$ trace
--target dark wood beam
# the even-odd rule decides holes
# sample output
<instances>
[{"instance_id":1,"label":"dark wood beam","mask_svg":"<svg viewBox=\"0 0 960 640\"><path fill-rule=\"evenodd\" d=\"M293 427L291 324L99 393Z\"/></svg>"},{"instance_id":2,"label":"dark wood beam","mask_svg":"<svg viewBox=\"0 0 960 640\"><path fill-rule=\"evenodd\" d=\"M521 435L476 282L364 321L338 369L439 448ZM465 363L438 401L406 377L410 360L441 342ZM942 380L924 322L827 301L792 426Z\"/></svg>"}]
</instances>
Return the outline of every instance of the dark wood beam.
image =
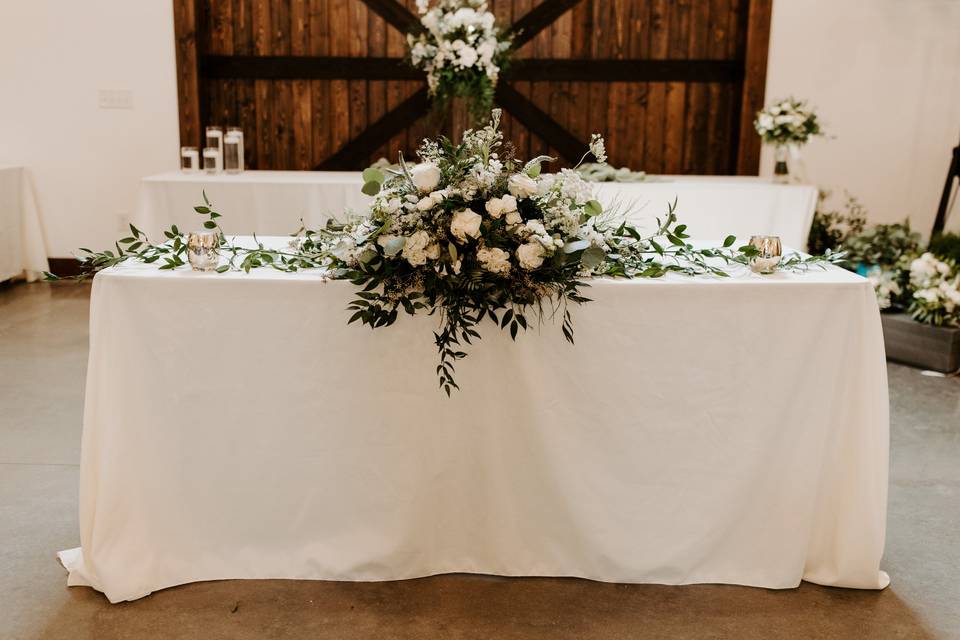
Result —
<instances>
[{"instance_id":1,"label":"dark wood beam","mask_svg":"<svg viewBox=\"0 0 960 640\"><path fill-rule=\"evenodd\" d=\"M419 19L419 18L395 0L362 0L370 9L382 17L386 22L394 27L404 35L411 33L417 35L425 31Z\"/></svg>"},{"instance_id":2,"label":"dark wood beam","mask_svg":"<svg viewBox=\"0 0 960 640\"><path fill-rule=\"evenodd\" d=\"M523 80L653 82L711 82L722 83L739 82L745 77L742 62L727 60L661 60L517 59L504 75L504 80ZM423 79L423 73L406 64L403 58L292 56L241 56L205 55L199 59L200 76L206 78L414 80Z\"/></svg>"},{"instance_id":3,"label":"dark wood beam","mask_svg":"<svg viewBox=\"0 0 960 640\"><path fill-rule=\"evenodd\" d=\"M944 230L947 218L947 213L951 200L951 196L954 190L954 182L960 179L960 143L958 146L953 148L952 158L936 215L932 231L932 235L936 235Z\"/></svg>"},{"instance_id":4,"label":"dark wood beam","mask_svg":"<svg viewBox=\"0 0 960 640\"><path fill-rule=\"evenodd\" d=\"M497 87L495 98L496 103L518 120L529 130L538 136L551 147L557 150L567 161L574 162L579 159L587 149L587 143L578 139L509 84L501 82Z\"/></svg>"},{"instance_id":5,"label":"dark wood beam","mask_svg":"<svg viewBox=\"0 0 960 640\"><path fill-rule=\"evenodd\" d=\"M772 4L772 0L750 0L747 16L746 45L744 60L744 79L740 98L737 167L737 173L741 175L757 175L759 171L759 162L761 141L753 126L756 112L763 109Z\"/></svg>"},{"instance_id":6,"label":"dark wood beam","mask_svg":"<svg viewBox=\"0 0 960 640\"><path fill-rule=\"evenodd\" d=\"M427 89L423 88L371 125L356 137L349 141L339 150L318 166L316 170L361 170L371 154L390 139L393 135L412 125L417 119L427 114L429 109Z\"/></svg>"},{"instance_id":7,"label":"dark wood beam","mask_svg":"<svg viewBox=\"0 0 960 640\"><path fill-rule=\"evenodd\" d=\"M705 82L728 83L741 81L744 76L743 63L732 60L658 60L642 59L638 60L588 59L517 59L512 62L504 77L510 80L527 80L633 82Z\"/></svg>"},{"instance_id":8,"label":"dark wood beam","mask_svg":"<svg viewBox=\"0 0 960 640\"><path fill-rule=\"evenodd\" d=\"M355 79L378 80L421 80L425 77L422 72L406 64L404 58L366 57L279 56L241 56L205 55L200 58L200 76L207 78L288 79Z\"/></svg>"},{"instance_id":9,"label":"dark wood beam","mask_svg":"<svg viewBox=\"0 0 960 640\"><path fill-rule=\"evenodd\" d=\"M546 0L514 23L508 31L513 37L513 48L518 49L533 38L541 31L582 0Z\"/></svg>"},{"instance_id":10,"label":"dark wood beam","mask_svg":"<svg viewBox=\"0 0 960 640\"><path fill-rule=\"evenodd\" d=\"M178 96L180 146L201 146L201 118L197 47L198 15L196 0L182 0L174 3L174 18L176 69Z\"/></svg>"}]
</instances>

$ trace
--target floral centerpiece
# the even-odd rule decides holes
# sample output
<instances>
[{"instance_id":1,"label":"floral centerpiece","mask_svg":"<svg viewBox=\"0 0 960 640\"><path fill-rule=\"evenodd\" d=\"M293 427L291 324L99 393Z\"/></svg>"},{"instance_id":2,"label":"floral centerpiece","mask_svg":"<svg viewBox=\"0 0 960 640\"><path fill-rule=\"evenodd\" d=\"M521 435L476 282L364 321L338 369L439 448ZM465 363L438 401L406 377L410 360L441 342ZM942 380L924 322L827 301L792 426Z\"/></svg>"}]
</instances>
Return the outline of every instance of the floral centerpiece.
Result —
<instances>
[{"instance_id":1,"label":"floral centerpiece","mask_svg":"<svg viewBox=\"0 0 960 640\"><path fill-rule=\"evenodd\" d=\"M426 73L430 94L441 108L457 96L467 98L473 118L479 120L489 113L493 103L495 87L502 69L508 63L511 40L496 24L494 14L489 11L487 2L480 0L438 0L432 8L427 0L416 0L424 32L418 35L407 34L411 64Z\"/></svg>"},{"instance_id":2,"label":"floral centerpiece","mask_svg":"<svg viewBox=\"0 0 960 640\"><path fill-rule=\"evenodd\" d=\"M795 156L799 157L799 147L807 143L811 137L823 134L815 111L807 107L806 102L791 98L779 101L759 112L754 122L754 127L765 143L775 145L775 180L786 181L789 176L788 158L791 148Z\"/></svg>"},{"instance_id":3,"label":"floral centerpiece","mask_svg":"<svg viewBox=\"0 0 960 640\"><path fill-rule=\"evenodd\" d=\"M736 238L728 236L719 248L697 248L689 243L686 225L679 223L672 204L652 232L645 235L629 223L627 213L606 209L593 197L592 186L574 168L543 174L541 165L554 159L542 155L526 162L513 156L499 129L500 112L495 110L486 128L465 131L461 144L453 145L448 139L424 140L418 152L420 162L411 166L400 156L397 170L368 168L364 173L364 191L374 196L369 213L342 222L332 221L322 230L299 230L287 248L229 244L219 225L221 216L208 201L195 208L207 230L218 230L225 261L216 272L266 267L288 272L321 268L330 278L347 279L359 288L349 307L349 323L359 322L375 329L392 325L401 312L433 314L440 322L433 336L439 356L437 371L441 388L449 395L456 388L454 363L466 356L465 346L480 338L479 325L486 320L515 336L547 318L561 317L562 333L571 344L574 340L571 306L589 302L583 291L594 277L654 278L670 273L727 277L730 265L748 265L759 253L751 244L733 248ZM131 259L169 269L184 268L187 245L176 226L165 232L166 241L154 245L139 228L131 225L131 235L118 241L113 249L97 252L84 249L85 276ZM839 261L843 254L827 252L823 257L784 256L779 268L797 270ZM591 155L600 160L605 158L603 139L595 133L581 162Z\"/></svg>"}]
</instances>

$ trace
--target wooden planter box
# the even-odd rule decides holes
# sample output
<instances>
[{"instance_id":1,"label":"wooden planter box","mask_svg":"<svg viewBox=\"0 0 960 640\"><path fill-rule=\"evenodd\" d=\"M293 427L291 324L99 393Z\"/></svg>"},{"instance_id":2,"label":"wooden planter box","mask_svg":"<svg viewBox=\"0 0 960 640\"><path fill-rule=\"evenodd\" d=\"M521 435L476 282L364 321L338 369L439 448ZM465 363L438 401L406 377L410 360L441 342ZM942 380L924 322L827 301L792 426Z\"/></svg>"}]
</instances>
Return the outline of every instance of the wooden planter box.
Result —
<instances>
[{"instance_id":1,"label":"wooden planter box","mask_svg":"<svg viewBox=\"0 0 960 640\"><path fill-rule=\"evenodd\" d=\"M944 373L951 373L960 369L960 328L952 327L937 327L920 323L914 320L907 313L881 313L886 355L889 360Z\"/></svg>"}]
</instances>

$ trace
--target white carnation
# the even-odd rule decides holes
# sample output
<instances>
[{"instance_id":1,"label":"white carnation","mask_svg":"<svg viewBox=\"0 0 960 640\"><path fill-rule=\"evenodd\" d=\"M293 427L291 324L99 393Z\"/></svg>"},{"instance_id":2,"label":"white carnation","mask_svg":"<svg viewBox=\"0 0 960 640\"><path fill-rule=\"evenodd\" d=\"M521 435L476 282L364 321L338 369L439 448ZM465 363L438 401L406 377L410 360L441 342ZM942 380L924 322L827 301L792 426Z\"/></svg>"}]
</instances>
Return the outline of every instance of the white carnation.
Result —
<instances>
[{"instance_id":1,"label":"white carnation","mask_svg":"<svg viewBox=\"0 0 960 640\"><path fill-rule=\"evenodd\" d=\"M406 239L402 252L402 257L408 261L412 266L422 266L430 259L435 260L439 258L439 245L432 241L431 236L425 231L421 230L414 233Z\"/></svg>"},{"instance_id":2,"label":"white carnation","mask_svg":"<svg viewBox=\"0 0 960 640\"><path fill-rule=\"evenodd\" d=\"M434 163L422 163L415 166L410 173L414 184L421 193L428 193L436 189L439 184L441 177L440 169Z\"/></svg>"},{"instance_id":3,"label":"white carnation","mask_svg":"<svg viewBox=\"0 0 960 640\"><path fill-rule=\"evenodd\" d=\"M498 248L484 248L478 249L477 258L483 268L488 271L497 274L505 274L509 273L511 266L509 259L510 257L508 252Z\"/></svg>"},{"instance_id":4,"label":"white carnation","mask_svg":"<svg viewBox=\"0 0 960 640\"><path fill-rule=\"evenodd\" d=\"M461 242L465 242L468 237L475 238L479 236L482 217L473 211L468 209L461 209L455 213L451 222L450 230L455 237Z\"/></svg>"},{"instance_id":5,"label":"white carnation","mask_svg":"<svg viewBox=\"0 0 960 640\"><path fill-rule=\"evenodd\" d=\"M532 241L521 245L517 250L516 253L520 266L527 270L533 270L538 268L543 265L545 251L542 245L536 241Z\"/></svg>"}]
</instances>

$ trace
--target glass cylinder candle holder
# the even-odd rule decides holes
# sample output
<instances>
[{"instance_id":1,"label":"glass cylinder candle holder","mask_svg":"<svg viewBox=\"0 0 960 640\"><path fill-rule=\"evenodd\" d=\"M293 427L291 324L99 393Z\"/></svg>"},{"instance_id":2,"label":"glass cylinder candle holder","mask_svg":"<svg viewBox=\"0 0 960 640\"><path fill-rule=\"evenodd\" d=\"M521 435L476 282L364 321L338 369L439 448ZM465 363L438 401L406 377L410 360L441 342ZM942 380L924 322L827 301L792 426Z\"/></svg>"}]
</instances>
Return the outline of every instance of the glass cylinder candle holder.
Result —
<instances>
[{"instance_id":1,"label":"glass cylinder candle holder","mask_svg":"<svg viewBox=\"0 0 960 640\"><path fill-rule=\"evenodd\" d=\"M181 148L181 158L180 167L182 172L189 173L194 173L200 171L200 161L198 147L185 146Z\"/></svg>"},{"instance_id":2,"label":"glass cylinder candle holder","mask_svg":"<svg viewBox=\"0 0 960 640\"><path fill-rule=\"evenodd\" d=\"M760 274L771 274L775 272L782 258L782 245L779 236L755 235L750 238L749 245L757 249L757 254L750 259L750 267L753 272Z\"/></svg>"},{"instance_id":3,"label":"glass cylinder candle holder","mask_svg":"<svg viewBox=\"0 0 960 640\"><path fill-rule=\"evenodd\" d=\"M227 128L227 135L239 138L239 149L238 153L239 159L239 170L244 171L244 149L245 151L243 129L240 127L232 126Z\"/></svg>"},{"instance_id":4,"label":"glass cylinder candle holder","mask_svg":"<svg viewBox=\"0 0 960 640\"><path fill-rule=\"evenodd\" d=\"M224 139L224 145L223 166L225 173L240 173L242 169L241 161L242 145L241 139L231 134L227 134Z\"/></svg>"},{"instance_id":5,"label":"glass cylinder candle holder","mask_svg":"<svg viewBox=\"0 0 960 640\"><path fill-rule=\"evenodd\" d=\"M188 234L187 245L188 260L193 270L198 271L215 271L219 265L219 232L215 230L202 230Z\"/></svg>"},{"instance_id":6,"label":"glass cylinder candle holder","mask_svg":"<svg viewBox=\"0 0 960 640\"><path fill-rule=\"evenodd\" d=\"M206 147L216 147L222 156L223 152L223 137L224 135L223 128L218 126L208 126L206 129Z\"/></svg>"},{"instance_id":7,"label":"glass cylinder candle holder","mask_svg":"<svg viewBox=\"0 0 960 640\"><path fill-rule=\"evenodd\" d=\"M203 168L206 173L217 173L221 171L222 167L222 157L220 151L215 147L206 147L203 151Z\"/></svg>"}]
</instances>

